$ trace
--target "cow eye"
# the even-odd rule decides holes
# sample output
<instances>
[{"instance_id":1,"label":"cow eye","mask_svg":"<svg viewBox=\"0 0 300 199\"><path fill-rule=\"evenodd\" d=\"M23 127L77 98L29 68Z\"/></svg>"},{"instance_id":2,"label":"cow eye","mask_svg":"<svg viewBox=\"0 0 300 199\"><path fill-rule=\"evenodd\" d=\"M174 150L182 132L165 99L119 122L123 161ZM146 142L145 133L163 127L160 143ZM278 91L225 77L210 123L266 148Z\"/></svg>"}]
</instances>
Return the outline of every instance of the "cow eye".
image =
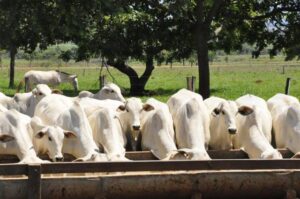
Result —
<instances>
[{"instance_id":1,"label":"cow eye","mask_svg":"<svg viewBox=\"0 0 300 199\"><path fill-rule=\"evenodd\" d=\"M114 93L114 90L109 91L112 93Z\"/></svg>"},{"instance_id":2,"label":"cow eye","mask_svg":"<svg viewBox=\"0 0 300 199\"><path fill-rule=\"evenodd\" d=\"M40 95L40 96L44 94L40 92L37 94Z\"/></svg>"},{"instance_id":3,"label":"cow eye","mask_svg":"<svg viewBox=\"0 0 300 199\"><path fill-rule=\"evenodd\" d=\"M128 111L130 110L126 109L125 108L126 112L130 112Z\"/></svg>"},{"instance_id":4,"label":"cow eye","mask_svg":"<svg viewBox=\"0 0 300 199\"><path fill-rule=\"evenodd\" d=\"M225 112L224 111L220 112L224 115L225 115Z\"/></svg>"},{"instance_id":5,"label":"cow eye","mask_svg":"<svg viewBox=\"0 0 300 199\"><path fill-rule=\"evenodd\" d=\"M52 138L50 137L47 138L49 139L47 140L52 141Z\"/></svg>"}]
</instances>

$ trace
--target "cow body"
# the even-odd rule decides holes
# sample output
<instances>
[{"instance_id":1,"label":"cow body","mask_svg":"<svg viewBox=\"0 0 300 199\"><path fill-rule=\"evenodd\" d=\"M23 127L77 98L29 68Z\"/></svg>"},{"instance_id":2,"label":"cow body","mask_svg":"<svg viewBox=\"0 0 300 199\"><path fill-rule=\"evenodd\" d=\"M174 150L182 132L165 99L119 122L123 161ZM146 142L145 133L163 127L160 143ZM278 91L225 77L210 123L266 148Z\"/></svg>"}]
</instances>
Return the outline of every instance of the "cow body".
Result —
<instances>
[{"instance_id":1,"label":"cow body","mask_svg":"<svg viewBox=\"0 0 300 199\"><path fill-rule=\"evenodd\" d=\"M104 87L100 89L97 93L94 94L88 91L81 91L78 96L80 98L87 97L96 99L101 100L109 99L113 100L122 101L120 102L125 102L125 98L123 96L121 92L121 90L116 84L112 83L107 83L109 84L104 85Z\"/></svg>"},{"instance_id":2,"label":"cow body","mask_svg":"<svg viewBox=\"0 0 300 199\"><path fill-rule=\"evenodd\" d=\"M268 106L271 112L273 123L273 127L275 138L277 148L287 148L294 153L299 155L300 149L300 105L298 100L294 97L282 94L277 94L268 100Z\"/></svg>"},{"instance_id":3,"label":"cow body","mask_svg":"<svg viewBox=\"0 0 300 199\"><path fill-rule=\"evenodd\" d=\"M26 116L24 118L21 113L15 110L8 110L4 112L0 112L0 154L7 154L16 155L20 159L20 163L39 163L48 162L38 158L36 153L31 139L28 133L28 123L30 122L30 118Z\"/></svg>"},{"instance_id":4,"label":"cow body","mask_svg":"<svg viewBox=\"0 0 300 199\"><path fill-rule=\"evenodd\" d=\"M185 89L181 89L180 91L171 96L167 103L169 107L174 123L175 128L176 142L179 149L189 149L190 153L191 159L210 159L206 151L205 145L208 144L210 136L209 129L209 115L206 106L204 105L202 97L198 94L192 92Z\"/></svg>"},{"instance_id":5,"label":"cow body","mask_svg":"<svg viewBox=\"0 0 300 199\"><path fill-rule=\"evenodd\" d=\"M60 71L56 70L48 71L42 71L30 70L24 74L25 86L25 91L27 92L31 90L32 86L37 84L41 84L54 85L52 86L58 85L63 82L68 82L72 84L76 92L78 89L78 84L77 75L70 74Z\"/></svg>"},{"instance_id":6,"label":"cow body","mask_svg":"<svg viewBox=\"0 0 300 199\"><path fill-rule=\"evenodd\" d=\"M236 135L234 139L234 148L240 148L244 150L248 154L249 158L254 159L282 159L281 154L271 146L270 142L266 135L271 134L271 127L272 121L268 114L266 114L268 110L266 110L266 104L262 103L261 99L255 96L251 95L246 95L241 97L236 100L239 108L239 112L243 112L246 113L242 115L240 114L237 115L237 131Z\"/></svg>"},{"instance_id":7,"label":"cow body","mask_svg":"<svg viewBox=\"0 0 300 199\"><path fill-rule=\"evenodd\" d=\"M47 96L40 101L36 108L35 115L41 118L42 122L46 125L59 126L66 131L70 132L76 136L72 139L65 139L63 146L63 152L71 154L76 157L79 158L78 161L101 161L106 160L106 155L98 153L98 148L93 139L92 135L92 131L85 113L83 109L77 101L67 97L59 95L53 94L54 95Z\"/></svg>"},{"instance_id":8,"label":"cow body","mask_svg":"<svg viewBox=\"0 0 300 199\"><path fill-rule=\"evenodd\" d=\"M126 153L125 147L127 142L126 137L122 130L120 121L117 115L116 110L109 107L104 107L106 108L101 108L94 111L88 118L93 133L93 137L97 145L101 149L106 153L109 160L128 160L125 157L125 151Z\"/></svg>"},{"instance_id":9,"label":"cow body","mask_svg":"<svg viewBox=\"0 0 300 199\"><path fill-rule=\"evenodd\" d=\"M147 106L147 111L143 112L142 117L141 124L142 128L141 129L141 133L142 137L141 144L143 150L150 150L157 158L162 160L177 159L186 159L184 151L178 151L175 142L174 135L175 135L173 127L173 122L172 117L166 104L158 101L153 98L147 100L144 106Z\"/></svg>"}]
</instances>

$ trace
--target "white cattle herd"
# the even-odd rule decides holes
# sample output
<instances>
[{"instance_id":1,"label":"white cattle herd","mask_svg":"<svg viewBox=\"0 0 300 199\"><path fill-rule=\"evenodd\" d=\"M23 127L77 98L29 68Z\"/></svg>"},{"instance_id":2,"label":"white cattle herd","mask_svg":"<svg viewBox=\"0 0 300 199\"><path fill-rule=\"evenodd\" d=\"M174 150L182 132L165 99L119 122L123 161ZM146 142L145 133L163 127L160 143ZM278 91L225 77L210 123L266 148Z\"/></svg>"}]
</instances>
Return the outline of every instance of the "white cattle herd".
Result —
<instances>
[{"instance_id":1,"label":"white cattle herd","mask_svg":"<svg viewBox=\"0 0 300 199\"><path fill-rule=\"evenodd\" d=\"M150 150L154 156L161 160L209 160L208 149L222 150L241 149L245 151L251 159L282 159L282 155L271 144L272 130L277 148L287 148L293 152L296 158L300 156L300 104L297 98L282 94L277 94L266 101L259 97L248 94L240 97L234 101L224 99L217 97L211 97L205 100L199 94L183 89L172 95L166 103L160 102L152 97L143 103L139 98L131 97L126 99L122 96L120 88L112 82L104 86L98 93L94 94L84 90L76 97L67 97L52 90L45 84L37 84L31 92L15 94L13 98L0 93L0 154L8 154L15 155L20 159L20 163L35 163L50 162L42 159L37 155L48 154L51 161L63 161L65 153L73 155L76 161L131 161L125 157L126 150Z\"/></svg>"}]
</instances>

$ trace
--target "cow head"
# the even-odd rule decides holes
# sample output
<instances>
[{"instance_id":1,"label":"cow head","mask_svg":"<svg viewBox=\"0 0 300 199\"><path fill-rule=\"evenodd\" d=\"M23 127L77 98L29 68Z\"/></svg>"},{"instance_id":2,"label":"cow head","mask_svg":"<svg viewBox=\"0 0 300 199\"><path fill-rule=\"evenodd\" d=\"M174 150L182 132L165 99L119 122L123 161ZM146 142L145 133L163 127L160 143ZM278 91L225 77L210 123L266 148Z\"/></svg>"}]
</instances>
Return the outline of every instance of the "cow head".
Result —
<instances>
[{"instance_id":1,"label":"cow head","mask_svg":"<svg viewBox=\"0 0 300 199\"><path fill-rule=\"evenodd\" d=\"M124 102L126 101L121 92L121 90L117 85L112 83L108 83L98 92L100 93L95 94L95 98L100 99L110 99L119 101Z\"/></svg>"},{"instance_id":2,"label":"cow head","mask_svg":"<svg viewBox=\"0 0 300 199\"><path fill-rule=\"evenodd\" d=\"M51 94L52 92L52 91L49 87L48 85L44 84L39 84L35 86L37 87L33 89L32 92L33 96L38 100L36 101L39 101L44 97Z\"/></svg>"},{"instance_id":3,"label":"cow head","mask_svg":"<svg viewBox=\"0 0 300 199\"><path fill-rule=\"evenodd\" d=\"M144 109L144 111L148 111L152 110L153 107L152 106L148 104L143 106L142 102L139 98L131 97L132 98L128 98L124 105L119 106L117 110L123 112L124 116L122 117L125 118L126 122L125 123L129 126L133 140L137 141L138 136L140 132L140 125L141 113Z\"/></svg>"},{"instance_id":4,"label":"cow head","mask_svg":"<svg viewBox=\"0 0 300 199\"><path fill-rule=\"evenodd\" d=\"M40 118L34 117L31 121L31 126L34 131L34 139L36 139L41 140L47 150L50 159L55 162L56 161L62 161L63 159L62 149L64 140L65 138L67 139L76 137L76 135L75 134L71 132L65 131L61 128L57 126L47 126L43 125L39 119Z\"/></svg>"},{"instance_id":5,"label":"cow head","mask_svg":"<svg viewBox=\"0 0 300 199\"><path fill-rule=\"evenodd\" d=\"M236 125L236 121L235 116L238 111L236 103L231 101L221 101L217 107L213 109L212 113L213 117L220 117L220 118L225 125L227 129L229 134L235 134L237 130Z\"/></svg>"}]
</instances>

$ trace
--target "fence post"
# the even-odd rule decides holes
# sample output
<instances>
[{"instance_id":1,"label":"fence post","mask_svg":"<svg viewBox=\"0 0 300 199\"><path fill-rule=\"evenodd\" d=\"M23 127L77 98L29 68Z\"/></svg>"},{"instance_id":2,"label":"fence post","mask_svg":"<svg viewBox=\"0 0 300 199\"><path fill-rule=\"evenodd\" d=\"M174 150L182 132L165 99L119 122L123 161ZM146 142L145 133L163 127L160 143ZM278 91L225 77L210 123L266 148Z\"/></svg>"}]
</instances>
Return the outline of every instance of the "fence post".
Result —
<instances>
[{"instance_id":1,"label":"fence post","mask_svg":"<svg viewBox=\"0 0 300 199\"><path fill-rule=\"evenodd\" d=\"M28 196L27 194L28 199L41 199L41 165L39 164L29 164L28 167Z\"/></svg>"},{"instance_id":2,"label":"fence post","mask_svg":"<svg viewBox=\"0 0 300 199\"><path fill-rule=\"evenodd\" d=\"M106 81L106 76L104 75L100 76L99 77L99 82L100 84L99 85L100 89L105 85Z\"/></svg>"},{"instance_id":3,"label":"fence post","mask_svg":"<svg viewBox=\"0 0 300 199\"><path fill-rule=\"evenodd\" d=\"M289 91L291 78L288 77L286 80L285 90L285 94L288 95L289 95Z\"/></svg>"},{"instance_id":4,"label":"fence post","mask_svg":"<svg viewBox=\"0 0 300 199\"><path fill-rule=\"evenodd\" d=\"M196 77L194 76L190 76L192 77L186 77L187 81L187 89L191 91L195 92L195 83Z\"/></svg>"}]
</instances>

